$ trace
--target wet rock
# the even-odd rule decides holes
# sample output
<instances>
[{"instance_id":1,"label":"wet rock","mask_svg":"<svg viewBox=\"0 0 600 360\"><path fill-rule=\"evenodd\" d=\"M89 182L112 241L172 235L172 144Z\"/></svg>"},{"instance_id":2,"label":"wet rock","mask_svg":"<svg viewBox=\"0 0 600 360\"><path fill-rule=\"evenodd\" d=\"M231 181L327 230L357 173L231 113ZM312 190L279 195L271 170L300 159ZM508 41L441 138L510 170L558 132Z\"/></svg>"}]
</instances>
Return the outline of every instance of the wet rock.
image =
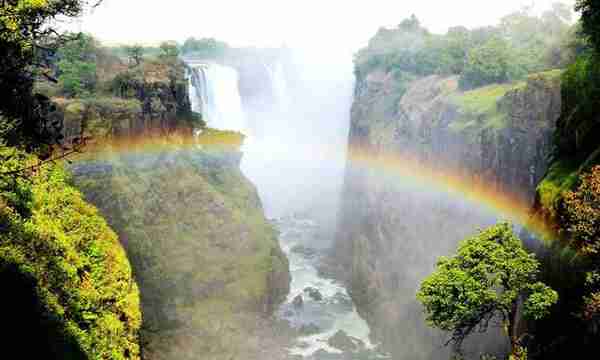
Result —
<instances>
[{"instance_id":1,"label":"wet rock","mask_svg":"<svg viewBox=\"0 0 600 360\"><path fill-rule=\"evenodd\" d=\"M353 308L353 304L352 299L348 296L340 292L337 292L333 297L333 301L343 307L343 308L351 310Z\"/></svg>"},{"instance_id":2,"label":"wet rock","mask_svg":"<svg viewBox=\"0 0 600 360\"><path fill-rule=\"evenodd\" d=\"M304 289L304 292L307 293L310 298L315 301L322 301L323 299L323 297L319 290L315 288L311 287L308 287Z\"/></svg>"},{"instance_id":3,"label":"wet rock","mask_svg":"<svg viewBox=\"0 0 600 360\"><path fill-rule=\"evenodd\" d=\"M292 247L290 251L293 253L295 253L299 254L308 259L312 259L313 258L317 255L317 251L315 249L307 247L303 245L294 245L296 246Z\"/></svg>"},{"instance_id":4,"label":"wet rock","mask_svg":"<svg viewBox=\"0 0 600 360\"><path fill-rule=\"evenodd\" d=\"M358 350L358 346L353 340L350 336L348 336L346 332L340 329L335 335L328 339L328 343L330 346L345 352L353 352Z\"/></svg>"},{"instance_id":5,"label":"wet rock","mask_svg":"<svg viewBox=\"0 0 600 360\"><path fill-rule=\"evenodd\" d=\"M300 328L299 330L302 335L311 335L319 333L321 329L315 324L311 323L307 324L303 324Z\"/></svg>"},{"instance_id":6,"label":"wet rock","mask_svg":"<svg viewBox=\"0 0 600 360\"><path fill-rule=\"evenodd\" d=\"M318 349L310 358L310 359L319 360L334 360L341 359L344 357L340 354L336 354L330 353L322 349Z\"/></svg>"},{"instance_id":7,"label":"wet rock","mask_svg":"<svg viewBox=\"0 0 600 360\"><path fill-rule=\"evenodd\" d=\"M294 308L299 309L303 308L304 303L302 295L297 295L293 300L292 305L293 303Z\"/></svg>"}]
</instances>

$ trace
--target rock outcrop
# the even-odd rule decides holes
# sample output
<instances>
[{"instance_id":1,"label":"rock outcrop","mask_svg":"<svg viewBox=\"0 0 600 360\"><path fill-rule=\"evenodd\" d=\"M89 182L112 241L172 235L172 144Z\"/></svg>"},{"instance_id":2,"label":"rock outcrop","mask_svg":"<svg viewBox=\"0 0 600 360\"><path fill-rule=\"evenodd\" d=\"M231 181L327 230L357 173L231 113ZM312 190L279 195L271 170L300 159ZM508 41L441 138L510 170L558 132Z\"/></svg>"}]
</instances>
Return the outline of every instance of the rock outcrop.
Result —
<instances>
[{"instance_id":1,"label":"rock outcrop","mask_svg":"<svg viewBox=\"0 0 600 360\"><path fill-rule=\"evenodd\" d=\"M553 132L561 107L559 72L555 71L530 76L524 83L490 86L466 92L457 90L457 79L452 77L429 76L409 83L401 96L397 96L398 82L391 74L376 70L357 79L354 102L351 115L350 150L358 148L374 154L386 154L403 159L412 159L426 167L445 170L475 184L485 184L496 191L532 204L535 194L535 187L547 170ZM482 227L494 223L497 215L445 193L406 182L379 170L356 166L350 161L347 166L335 254L359 310L371 326L373 334L396 358L441 359L448 357L448 351L443 350L444 336L427 328L415 296L420 281L431 272L438 256L448 254L455 248L458 241ZM467 345L471 353L487 352L501 354L506 344L483 337Z\"/></svg>"},{"instance_id":2,"label":"rock outcrop","mask_svg":"<svg viewBox=\"0 0 600 360\"><path fill-rule=\"evenodd\" d=\"M118 233L132 263L135 275L139 283L144 320L144 354L146 359L187 359L190 353L205 359L261 359L266 351L274 358L284 353L283 347L275 346L279 334L270 333L269 317L289 292L290 278L287 259L280 248L274 228L265 218L256 190L239 169L240 154L238 150L196 145L189 147L170 145L162 138L158 145L151 142L141 150L129 147L111 155L102 153L76 162L72 167L76 184L91 202L97 205ZM206 130L204 136L242 136Z\"/></svg>"}]
</instances>

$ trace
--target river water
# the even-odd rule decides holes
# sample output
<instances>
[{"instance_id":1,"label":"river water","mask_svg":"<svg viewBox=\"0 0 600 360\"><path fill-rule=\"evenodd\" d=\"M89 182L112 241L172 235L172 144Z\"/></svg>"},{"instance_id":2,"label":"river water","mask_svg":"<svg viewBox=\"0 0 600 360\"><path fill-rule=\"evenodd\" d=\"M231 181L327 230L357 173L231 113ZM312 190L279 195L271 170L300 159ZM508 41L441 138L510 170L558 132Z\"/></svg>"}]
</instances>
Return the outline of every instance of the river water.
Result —
<instances>
[{"instance_id":1,"label":"river water","mask_svg":"<svg viewBox=\"0 0 600 360\"><path fill-rule=\"evenodd\" d=\"M234 69L211 63L201 64L189 63L192 67L190 87L191 101L195 111L202 112L210 126L222 129L243 131L247 136L243 148L242 171L256 186L267 216L272 219L280 234L280 245L289 258L291 277L291 290L286 300L275 313L278 318L285 321L300 334L288 349L291 357L313 359L349 359L364 360L386 358L371 341L369 325L359 315L344 285L336 280L324 277L317 269L333 240L337 221L336 216L345 167L349 114L353 85L351 58L344 59L345 66L334 60L329 64L322 59L328 59L321 54L316 58L296 57L287 64L287 73L279 63L269 67L269 86L275 93L274 100L256 101L260 106L243 106L237 85L238 75Z\"/></svg>"},{"instance_id":2,"label":"river water","mask_svg":"<svg viewBox=\"0 0 600 360\"><path fill-rule=\"evenodd\" d=\"M324 277L318 271L319 264L324 255L325 249L319 246L324 243L329 243L320 230L317 222L306 216L292 215L275 220L275 224L280 232L280 243L289 260L292 279L290 294L277 312L277 316L288 321L293 328L300 330L303 334L298 337L294 345L289 349L290 354L315 359L377 359L386 358L369 339L370 330L367 324L359 315L345 287L338 281ZM297 304L301 297L302 305Z\"/></svg>"}]
</instances>

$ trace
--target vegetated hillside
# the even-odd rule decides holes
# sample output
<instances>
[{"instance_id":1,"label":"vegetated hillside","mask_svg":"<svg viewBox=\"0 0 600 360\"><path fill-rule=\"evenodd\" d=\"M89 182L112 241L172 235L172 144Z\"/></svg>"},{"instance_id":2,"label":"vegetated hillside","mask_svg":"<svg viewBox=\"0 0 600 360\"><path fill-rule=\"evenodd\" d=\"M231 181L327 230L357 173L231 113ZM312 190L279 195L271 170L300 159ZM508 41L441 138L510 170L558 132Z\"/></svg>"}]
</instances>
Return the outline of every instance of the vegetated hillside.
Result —
<instances>
[{"instance_id":1,"label":"vegetated hillside","mask_svg":"<svg viewBox=\"0 0 600 360\"><path fill-rule=\"evenodd\" d=\"M77 186L83 190L88 200L97 205L118 233L127 251L140 287L144 322L142 334L145 357L149 359L261 359L265 353L274 358L283 358L283 336L272 331L267 318L287 295L290 280L287 259L280 249L275 230L265 218L256 190L239 170L241 134L206 130L199 139L202 145L182 146L165 139L145 140L141 143L104 151L75 163L72 168Z\"/></svg>"},{"instance_id":2,"label":"vegetated hillside","mask_svg":"<svg viewBox=\"0 0 600 360\"><path fill-rule=\"evenodd\" d=\"M104 47L90 36L81 34L77 39L60 48L53 64L53 70L58 80L56 84L45 81L37 81L36 90L51 98L55 109L47 114L51 120L61 122L66 143L81 138L90 138L97 141L102 138L136 136L145 131L156 131L168 132L176 129L204 126L199 114L192 113L188 93L188 83L185 72L185 66L177 57L176 49L168 47L157 51L160 55L152 57L145 55L143 49L135 47L128 48L127 57L118 57L109 49Z\"/></svg>"},{"instance_id":3,"label":"vegetated hillside","mask_svg":"<svg viewBox=\"0 0 600 360\"><path fill-rule=\"evenodd\" d=\"M561 111L561 70L552 70L570 61L575 55L569 50L560 51L573 35L566 20L568 16L558 7L539 18L520 11L505 17L499 26L476 29L454 28L444 35L429 34L414 17L404 21L396 29L381 29L365 48L355 58L357 80L351 117L350 148L400 159L415 162L425 167L456 175L474 186L484 186L521 202L533 204L536 186L546 173L553 147L553 137ZM448 357L443 349L444 335L427 329L414 295L419 283L432 269L438 256L451 253L458 242L482 226L490 225L496 220L494 214L437 192L407 185L400 179L377 170L358 167L349 162L345 179L342 214L336 247L337 258L345 272L355 302L372 327L374 335L396 356L427 359ZM485 352L502 355L507 347L499 331L467 343L467 356L475 358ZM525 34L535 34L533 38L524 39Z\"/></svg>"},{"instance_id":4,"label":"vegetated hillside","mask_svg":"<svg viewBox=\"0 0 600 360\"><path fill-rule=\"evenodd\" d=\"M6 174L35 164L39 161L32 156L1 146L0 155L3 160L0 164L0 268L4 296L0 302L5 310L5 326L1 332L4 343L3 352L26 358L65 359L140 359L140 351L138 334L142 321L139 303L139 293L126 255L117 237L94 207L85 202L81 194L71 185L67 173L59 165L47 165L15 175Z\"/></svg>"}]
</instances>

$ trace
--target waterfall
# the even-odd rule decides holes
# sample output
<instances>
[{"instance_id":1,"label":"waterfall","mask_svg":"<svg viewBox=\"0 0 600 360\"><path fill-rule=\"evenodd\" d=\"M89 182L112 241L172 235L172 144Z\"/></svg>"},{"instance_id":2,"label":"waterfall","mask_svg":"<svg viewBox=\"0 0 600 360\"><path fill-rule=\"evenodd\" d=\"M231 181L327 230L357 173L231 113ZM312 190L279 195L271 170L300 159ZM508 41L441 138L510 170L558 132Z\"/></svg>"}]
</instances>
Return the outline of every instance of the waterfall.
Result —
<instances>
[{"instance_id":1,"label":"waterfall","mask_svg":"<svg viewBox=\"0 0 600 360\"><path fill-rule=\"evenodd\" d=\"M278 61L275 65L271 65L263 64L267 72L271 85L272 90L276 105L281 109L289 109L290 104L290 100L288 96L287 84L285 79L285 75L283 65Z\"/></svg>"},{"instance_id":2,"label":"waterfall","mask_svg":"<svg viewBox=\"0 0 600 360\"><path fill-rule=\"evenodd\" d=\"M189 82L192 111L201 113L208 126L216 129L237 131L247 133L248 130L239 90L239 76L236 70L230 67L212 63L190 63L191 73Z\"/></svg>"}]
</instances>

